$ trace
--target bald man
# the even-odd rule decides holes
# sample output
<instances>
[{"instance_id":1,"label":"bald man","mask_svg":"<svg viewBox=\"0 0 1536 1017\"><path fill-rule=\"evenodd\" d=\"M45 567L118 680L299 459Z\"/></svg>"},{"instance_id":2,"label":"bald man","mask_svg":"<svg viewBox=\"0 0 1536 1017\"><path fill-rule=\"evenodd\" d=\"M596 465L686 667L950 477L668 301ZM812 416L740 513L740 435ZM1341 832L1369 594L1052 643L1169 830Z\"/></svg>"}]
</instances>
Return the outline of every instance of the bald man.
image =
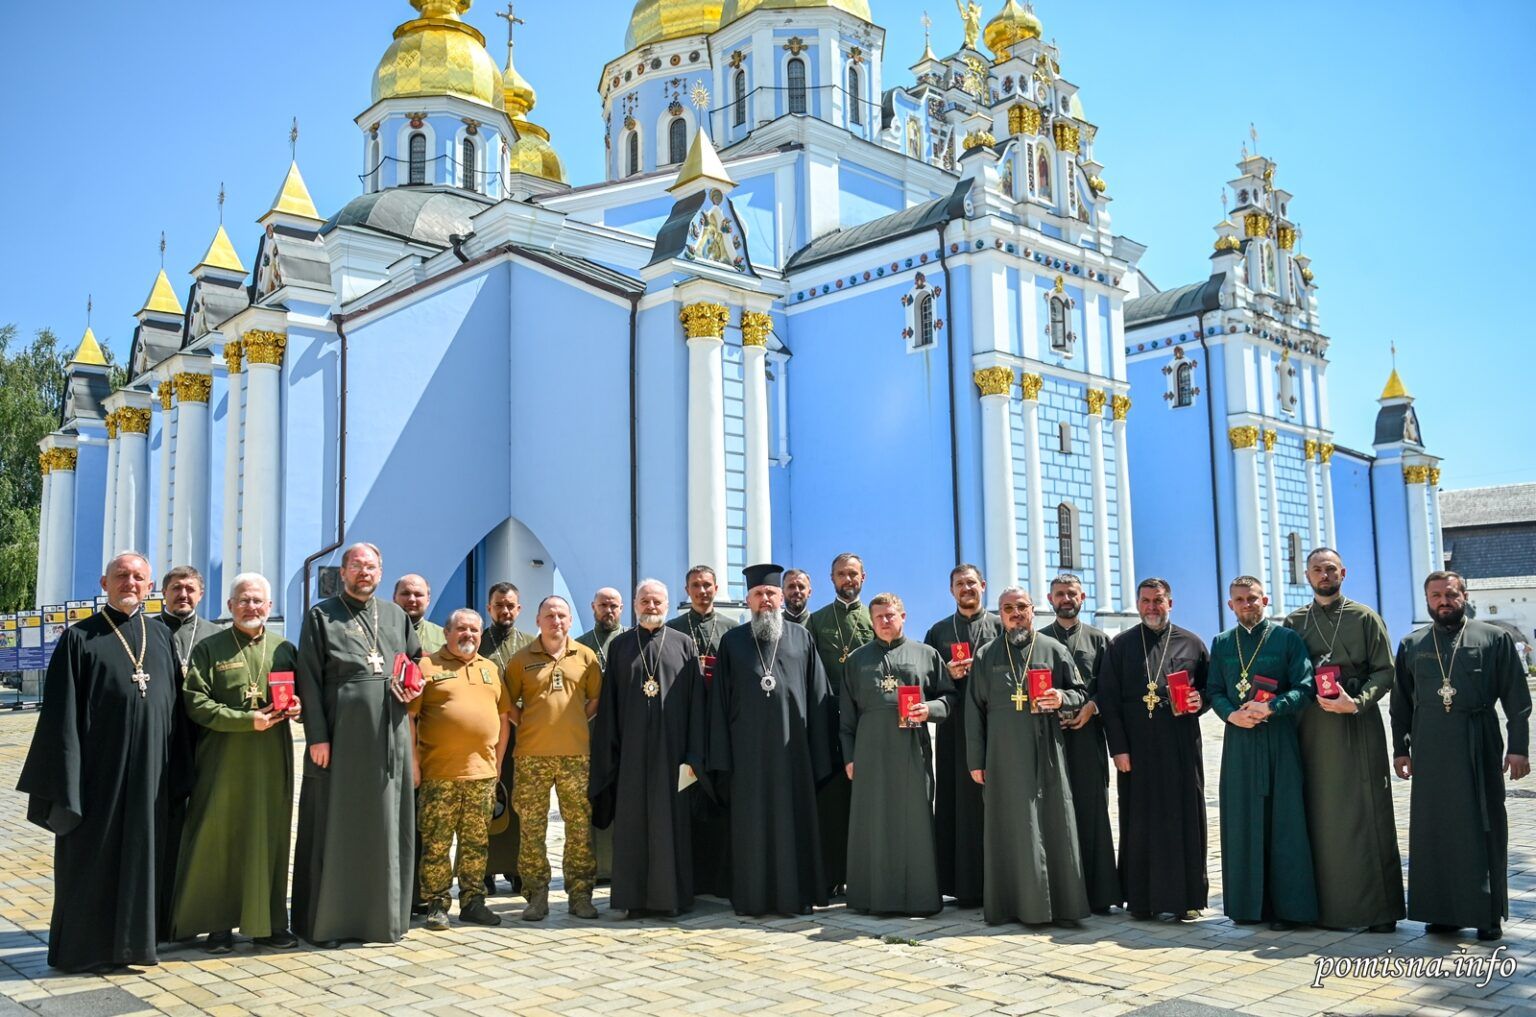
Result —
<instances>
[{"instance_id":1,"label":"bald man","mask_svg":"<svg viewBox=\"0 0 1536 1017\"><path fill-rule=\"evenodd\" d=\"M425 616L431 601L431 589L424 577L416 574L408 574L399 578L395 584L393 600L406 614L416 632L424 655L434 654L446 645L446 636L442 627L428 620Z\"/></svg>"}]
</instances>

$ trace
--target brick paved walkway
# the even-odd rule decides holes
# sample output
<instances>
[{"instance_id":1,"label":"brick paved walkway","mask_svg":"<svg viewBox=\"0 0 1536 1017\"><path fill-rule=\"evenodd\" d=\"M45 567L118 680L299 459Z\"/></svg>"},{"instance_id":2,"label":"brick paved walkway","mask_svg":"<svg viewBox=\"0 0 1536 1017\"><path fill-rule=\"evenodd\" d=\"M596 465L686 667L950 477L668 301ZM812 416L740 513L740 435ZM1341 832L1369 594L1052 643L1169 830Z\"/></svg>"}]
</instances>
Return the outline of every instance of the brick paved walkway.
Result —
<instances>
[{"instance_id":1,"label":"brick paved walkway","mask_svg":"<svg viewBox=\"0 0 1536 1017\"><path fill-rule=\"evenodd\" d=\"M166 951L158 968L106 978L56 976L43 963L51 894L51 839L24 821L24 800L13 791L36 714L0 715L0 825L6 847L0 911L0 1017L37 1011L54 1014L417 1014L422 1012L539 1015L718 1013L1089 1014L1419 1014L1536 1013L1536 779L1516 785L1511 797L1511 917L1502 946L1521 968L1513 978L1431 980L1330 978L1322 989L1311 988L1317 955L1432 957L1490 953L1482 943L1425 937L1420 925L1403 923L1394 936L1239 928L1219 915L1220 871L1216 855L1210 861L1214 908L1196 925L1134 922L1122 914L1089 920L1081 931L985 926L976 910L947 909L935 918L908 920L861 917L838 905L795 920L739 920L724 903L703 897L696 912L676 922L623 920L605 909L606 890L597 891L602 922L578 922L565 914L563 894L555 893L550 920L535 927L516 921L521 898L493 897L492 908L511 921L499 928L459 927L436 935L417 928L398 946L276 952L239 942L233 955L212 958L196 947ZM1205 718L1211 845L1215 845L1220 724ZM1407 786L1393 781L1403 851L1406 858ZM551 822L552 851L558 879L559 823Z\"/></svg>"}]
</instances>

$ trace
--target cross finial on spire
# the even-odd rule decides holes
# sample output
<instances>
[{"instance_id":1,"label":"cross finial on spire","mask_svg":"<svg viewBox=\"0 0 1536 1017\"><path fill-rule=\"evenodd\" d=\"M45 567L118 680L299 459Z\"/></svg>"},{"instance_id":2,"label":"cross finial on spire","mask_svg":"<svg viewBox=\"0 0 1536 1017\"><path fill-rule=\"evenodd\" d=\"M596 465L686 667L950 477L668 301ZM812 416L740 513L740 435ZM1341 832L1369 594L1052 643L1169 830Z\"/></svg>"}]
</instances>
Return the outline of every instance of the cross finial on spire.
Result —
<instances>
[{"instance_id":1,"label":"cross finial on spire","mask_svg":"<svg viewBox=\"0 0 1536 1017\"><path fill-rule=\"evenodd\" d=\"M91 328L91 321L93 309L93 302L92 295L88 293L87 304L87 328Z\"/></svg>"},{"instance_id":2,"label":"cross finial on spire","mask_svg":"<svg viewBox=\"0 0 1536 1017\"><path fill-rule=\"evenodd\" d=\"M1224 186L1221 190L1221 203L1222 205L1224 218L1226 217L1228 209L1229 195Z\"/></svg>"},{"instance_id":3,"label":"cross finial on spire","mask_svg":"<svg viewBox=\"0 0 1536 1017\"><path fill-rule=\"evenodd\" d=\"M1254 154L1257 155L1258 151L1259 134L1254 123L1250 121L1249 136L1253 143L1254 149Z\"/></svg>"},{"instance_id":4,"label":"cross finial on spire","mask_svg":"<svg viewBox=\"0 0 1536 1017\"><path fill-rule=\"evenodd\" d=\"M1391 340L1389 345L1392 362L1392 368L1395 372L1396 366L1396 353L1395 340Z\"/></svg>"},{"instance_id":5,"label":"cross finial on spire","mask_svg":"<svg viewBox=\"0 0 1536 1017\"><path fill-rule=\"evenodd\" d=\"M507 39L508 61L511 62L514 44L514 26L526 24L524 20L515 15L515 7L512 0L508 0L506 12L496 12L496 16L503 19L507 22Z\"/></svg>"},{"instance_id":6,"label":"cross finial on spire","mask_svg":"<svg viewBox=\"0 0 1536 1017\"><path fill-rule=\"evenodd\" d=\"M217 199L219 219L220 224L222 227L223 221L224 206L226 199L225 184L221 181Z\"/></svg>"},{"instance_id":7,"label":"cross finial on spire","mask_svg":"<svg viewBox=\"0 0 1536 1017\"><path fill-rule=\"evenodd\" d=\"M930 39L930 33L932 21L926 10L922 14L921 22L924 28L925 38L925 48L928 48Z\"/></svg>"},{"instance_id":8,"label":"cross finial on spire","mask_svg":"<svg viewBox=\"0 0 1536 1017\"><path fill-rule=\"evenodd\" d=\"M165 254L167 247L166 234L162 229L159 241L160 265L161 269L164 269Z\"/></svg>"},{"instance_id":9,"label":"cross finial on spire","mask_svg":"<svg viewBox=\"0 0 1536 1017\"><path fill-rule=\"evenodd\" d=\"M299 136L299 126L295 115L292 120L289 137L291 156L291 161L296 162L296 147Z\"/></svg>"}]
</instances>

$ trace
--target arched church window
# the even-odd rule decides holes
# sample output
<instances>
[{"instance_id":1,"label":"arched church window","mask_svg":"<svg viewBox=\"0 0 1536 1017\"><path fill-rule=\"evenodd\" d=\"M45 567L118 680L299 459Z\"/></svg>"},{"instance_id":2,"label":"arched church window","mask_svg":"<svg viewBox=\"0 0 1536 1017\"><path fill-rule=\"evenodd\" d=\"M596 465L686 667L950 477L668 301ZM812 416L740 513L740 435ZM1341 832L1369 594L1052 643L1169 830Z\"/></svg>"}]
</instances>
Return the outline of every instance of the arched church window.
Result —
<instances>
[{"instance_id":1,"label":"arched church window","mask_svg":"<svg viewBox=\"0 0 1536 1017\"><path fill-rule=\"evenodd\" d=\"M1077 568L1076 541L1076 511L1070 503L1062 502L1057 508L1059 567L1064 570Z\"/></svg>"},{"instance_id":2,"label":"arched church window","mask_svg":"<svg viewBox=\"0 0 1536 1017\"><path fill-rule=\"evenodd\" d=\"M1071 424L1066 421L1061 421L1058 427L1058 448L1060 453L1066 455L1072 454L1073 450L1073 438Z\"/></svg>"},{"instance_id":3,"label":"arched church window","mask_svg":"<svg viewBox=\"0 0 1536 1017\"><path fill-rule=\"evenodd\" d=\"M1186 407L1193 404L1193 389L1192 366L1188 363L1180 363L1176 369L1175 378L1175 407Z\"/></svg>"},{"instance_id":4,"label":"arched church window","mask_svg":"<svg viewBox=\"0 0 1536 1017\"><path fill-rule=\"evenodd\" d=\"M805 62L799 58L791 58L786 66L788 93L788 109L791 114L803 114L807 112L806 91L806 71Z\"/></svg>"},{"instance_id":5,"label":"arched church window","mask_svg":"<svg viewBox=\"0 0 1536 1017\"><path fill-rule=\"evenodd\" d=\"M640 170L639 138L637 131L631 131L627 138L626 145L626 175L636 175Z\"/></svg>"},{"instance_id":6,"label":"arched church window","mask_svg":"<svg viewBox=\"0 0 1536 1017\"><path fill-rule=\"evenodd\" d=\"M1050 162L1048 151L1044 144L1036 146L1036 171L1038 179L1038 193L1041 198L1051 199L1053 195L1052 190Z\"/></svg>"},{"instance_id":7,"label":"arched church window","mask_svg":"<svg viewBox=\"0 0 1536 1017\"><path fill-rule=\"evenodd\" d=\"M738 126L744 125L746 121L747 107L747 81L746 72L738 70L734 78L734 94L733 125Z\"/></svg>"},{"instance_id":8,"label":"arched church window","mask_svg":"<svg viewBox=\"0 0 1536 1017\"><path fill-rule=\"evenodd\" d=\"M461 145L462 177L464 188L470 190L478 190L476 175L476 147L473 140L465 138Z\"/></svg>"},{"instance_id":9,"label":"arched church window","mask_svg":"<svg viewBox=\"0 0 1536 1017\"><path fill-rule=\"evenodd\" d=\"M1063 297L1051 296L1049 304L1049 337L1052 350L1060 352L1071 352L1071 337L1068 327L1068 303Z\"/></svg>"},{"instance_id":10,"label":"arched church window","mask_svg":"<svg viewBox=\"0 0 1536 1017\"><path fill-rule=\"evenodd\" d=\"M847 75L847 81L848 101L850 105L850 120L852 124L862 125L863 119L859 74L856 66L849 65Z\"/></svg>"},{"instance_id":11,"label":"arched church window","mask_svg":"<svg viewBox=\"0 0 1536 1017\"><path fill-rule=\"evenodd\" d=\"M424 134L414 132L409 139L408 145L409 159L408 182L413 185L426 184L426 139Z\"/></svg>"},{"instance_id":12,"label":"arched church window","mask_svg":"<svg viewBox=\"0 0 1536 1017\"><path fill-rule=\"evenodd\" d=\"M913 348L920 348L932 346L935 340L935 325L934 298L931 292L926 292L919 297L918 314L918 336Z\"/></svg>"},{"instance_id":13,"label":"arched church window","mask_svg":"<svg viewBox=\"0 0 1536 1017\"><path fill-rule=\"evenodd\" d=\"M1302 555L1302 543L1301 536L1295 532L1290 532L1287 537L1289 584L1298 585L1304 582L1304 559Z\"/></svg>"},{"instance_id":14,"label":"arched church window","mask_svg":"<svg viewBox=\"0 0 1536 1017\"><path fill-rule=\"evenodd\" d=\"M682 163L687 157L687 127L686 120L681 117L674 117L670 122L668 127L669 145L669 163Z\"/></svg>"}]
</instances>

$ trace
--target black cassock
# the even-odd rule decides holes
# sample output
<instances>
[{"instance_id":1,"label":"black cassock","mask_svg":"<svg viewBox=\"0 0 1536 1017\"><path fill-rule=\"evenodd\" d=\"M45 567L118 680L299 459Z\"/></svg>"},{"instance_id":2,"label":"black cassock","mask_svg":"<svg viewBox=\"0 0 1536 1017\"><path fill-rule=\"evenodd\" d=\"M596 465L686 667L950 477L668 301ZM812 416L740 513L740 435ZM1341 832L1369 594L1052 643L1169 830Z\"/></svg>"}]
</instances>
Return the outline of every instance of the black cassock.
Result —
<instances>
[{"instance_id":1,"label":"black cassock","mask_svg":"<svg viewBox=\"0 0 1536 1017\"><path fill-rule=\"evenodd\" d=\"M778 646L760 644L749 625L737 626L722 638L708 705L709 721L705 767L717 792L729 800L731 829L731 901L737 914L798 914L828 902L817 815L816 789L833 771L831 691L809 631L786 621Z\"/></svg>"},{"instance_id":2,"label":"black cassock","mask_svg":"<svg viewBox=\"0 0 1536 1017\"><path fill-rule=\"evenodd\" d=\"M80 971L104 964L156 964L159 929L167 925L169 829L173 793L184 785L191 770L170 631L158 624L106 608L136 658L143 649L143 670L151 677L143 692L132 680L133 662L102 612L67 629L56 648L47 668L43 704L17 789L29 795L28 819L55 834L54 907L49 931L48 964L66 971Z\"/></svg>"},{"instance_id":3,"label":"black cassock","mask_svg":"<svg viewBox=\"0 0 1536 1017\"><path fill-rule=\"evenodd\" d=\"M676 912L689 910L693 905L692 797L702 792L698 783L678 792L680 766L686 763L697 774L703 772L704 692L693 640L665 626L657 633L639 627L618 635L608 644L602 691L593 724L589 791L595 828L612 827L614 848L610 903L613 909Z\"/></svg>"}]
</instances>

